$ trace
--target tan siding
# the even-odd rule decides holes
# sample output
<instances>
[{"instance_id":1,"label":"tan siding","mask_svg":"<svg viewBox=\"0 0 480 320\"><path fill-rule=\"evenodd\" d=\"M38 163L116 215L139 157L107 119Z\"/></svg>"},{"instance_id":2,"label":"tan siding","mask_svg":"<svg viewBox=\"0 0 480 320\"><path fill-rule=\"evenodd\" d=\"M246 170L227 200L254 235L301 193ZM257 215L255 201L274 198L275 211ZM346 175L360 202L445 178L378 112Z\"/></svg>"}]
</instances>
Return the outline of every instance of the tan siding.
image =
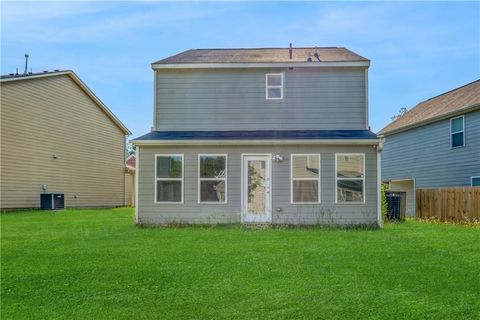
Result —
<instances>
[{"instance_id":1,"label":"tan siding","mask_svg":"<svg viewBox=\"0 0 480 320\"><path fill-rule=\"evenodd\" d=\"M135 172L126 172L125 175L125 206L132 206L132 208L135 204Z\"/></svg>"},{"instance_id":2,"label":"tan siding","mask_svg":"<svg viewBox=\"0 0 480 320\"><path fill-rule=\"evenodd\" d=\"M413 180L404 180L402 181L390 181L389 184L389 188L391 191L406 192L406 215L409 216L415 216L415 209L414 188L414 184Z\"/></svg>"},{"instance_id":3,"label":"tan siding","mask_svg":"<svg viewBox=\"0 0 480 320\"><path fill-rule=\"evenodd\" d=\"M1 190L0 208L38 207L42 184L48 184L48 192L64 192L66 197L66 205L70 207L105 206L119 206L124 204L124 133L112 121L68 75L6 82L1 84ZM52 158L55 153L58 159Z\"/></svg>"}]
</instances>

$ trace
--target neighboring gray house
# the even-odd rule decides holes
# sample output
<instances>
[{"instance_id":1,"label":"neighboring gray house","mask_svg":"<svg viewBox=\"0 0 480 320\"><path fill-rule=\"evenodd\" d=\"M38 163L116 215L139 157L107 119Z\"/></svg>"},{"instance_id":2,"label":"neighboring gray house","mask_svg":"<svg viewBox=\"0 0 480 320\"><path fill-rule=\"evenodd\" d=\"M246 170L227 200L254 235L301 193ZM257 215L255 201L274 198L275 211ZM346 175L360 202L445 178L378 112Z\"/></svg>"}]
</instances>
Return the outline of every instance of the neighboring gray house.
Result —
<instances>
[{"instance_id":1,"label":"neighboring gray house","mask_svg":"<svg viewBox=\"0 0 480 320\"><path fill-rule=\"evenodd\" d=\"M422 102L401 117L384 128L379 133L385 140L382 155L382 180L390 184L390 190L397 191L405 191L407 195L407 215L415 215L415 190L423 188L457 187L466 186L480 186L480 79Z\"/></svg>"},{"instance_id":2,"label":"neighboring gray house","mask_svg":"<svg viewBox=\"0 0 480 320\"><path fill-rule=\"evenodd\" d=\"M155 86L153 127L151 132L132 141L137 147L137 173L136 222L143 224L191 223L213 223L332 224L381 225L380 213L379 138L368 129L368 68L371 61L344 48L294 48L270 49L213 49L189 50L153 63Z\"/></svg>"}]
</instances>

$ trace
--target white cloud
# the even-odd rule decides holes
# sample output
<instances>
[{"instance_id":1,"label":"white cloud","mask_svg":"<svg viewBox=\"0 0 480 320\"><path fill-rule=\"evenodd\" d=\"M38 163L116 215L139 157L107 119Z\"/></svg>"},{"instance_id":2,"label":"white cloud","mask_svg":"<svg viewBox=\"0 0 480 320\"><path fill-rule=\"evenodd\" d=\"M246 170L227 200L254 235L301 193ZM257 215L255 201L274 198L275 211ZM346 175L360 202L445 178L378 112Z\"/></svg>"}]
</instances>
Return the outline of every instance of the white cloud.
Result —
<instances>
[{"instance_id":1,"label":"white cloud","mask_svg":"<svg viewBox=\"0 0 480 320\"><path fill-rule=\"evenodd\" d=\"M12 3L2 5L2 41L21 43L70 43L126 40L112 37L116 36L122 36L126 33L133 32L149 27L171 26L207 16L211 12L196 3L146 3L136 4L121 2L115 4L109 3L80 2L46 3Z\"/></svg>"}]
</instances>

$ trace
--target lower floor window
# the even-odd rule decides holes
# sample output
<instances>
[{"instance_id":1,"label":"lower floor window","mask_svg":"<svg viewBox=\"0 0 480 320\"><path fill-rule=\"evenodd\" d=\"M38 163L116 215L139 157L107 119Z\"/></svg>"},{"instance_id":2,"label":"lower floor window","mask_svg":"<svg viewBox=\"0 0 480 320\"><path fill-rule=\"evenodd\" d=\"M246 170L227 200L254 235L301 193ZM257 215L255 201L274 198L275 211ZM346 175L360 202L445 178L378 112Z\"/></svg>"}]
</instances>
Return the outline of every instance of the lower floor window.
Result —
<instances>
[{"instance_id":1,"label":"lower floor window","mask_svg":"<svg viewBox=\"0 0 480 320\"><path fill-rule=\"evenodd\" d=\"M156 155L156 165L155 169L156 177L155 185L156 193L156 202L162 202L169 203L167 202L179 203L183 202L183 155Z\"/></svg>"},{"instance_id":2,"label":"lower floor window","mask_svg":"<svg viewBox=\"0 0 480 320\"><path fill-rule=\"evenodd\" d=\"M320 203L320 197L320 154L291 154L291 192L292 196L291 201L293 203Z\"/></svg>"},{"instance_id":3,"label":"lower floor window","mask_svg":"<svg viewBox=\"0 0 480 320\"><path fill-rule=\"evenodd\" d=\"M336 154L336 186L337 190L336 194L337 198L337 203L348 202L364 202L365 198L364 193L365 183L364 154Z\"/></svg>"},{"instance_id":4,"label":"lower floor window","mask_svg":"<svg viewBox=\"0 0 480 320\"><path fill-rule=\"evenodd\" d=\"M199 160L198 164L199 168L199 197L198 201L201 203L225 203L227 200L227 155L199 155Z\"/></svg>"}]
</instances>

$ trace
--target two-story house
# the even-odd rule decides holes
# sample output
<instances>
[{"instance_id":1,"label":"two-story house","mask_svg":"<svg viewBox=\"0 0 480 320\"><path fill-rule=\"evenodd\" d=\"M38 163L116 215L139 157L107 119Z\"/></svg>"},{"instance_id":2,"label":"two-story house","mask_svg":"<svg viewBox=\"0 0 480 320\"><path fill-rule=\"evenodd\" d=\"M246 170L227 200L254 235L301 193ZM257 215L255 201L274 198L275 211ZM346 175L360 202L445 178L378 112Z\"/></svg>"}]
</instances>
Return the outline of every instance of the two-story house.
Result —
<instances>
[{"instance_id":1,"label":"two-story house","mask_svg":"<svg viewBox=\"0 0 480 320\"><path fill-rule=\"evenodd\" d=\"M385 183L389 183L390 190L406 192L406 214L412 216L416 214L416 201L415 197L416 189L475 186L480 186L480 79L473 82L431 98L419 103L404 115L382 129L379 133L385 140L382 155L382 178Z\"/></svg>"},{"instance_id":2,"label":"two-story house","mask_svg":"<svg viewBox=\"0 0 480 320\"><path fill-rule=\"evenodd\" d=\"M30 208L37 208L41 206L40 195L44 193L64 193L64 206L69 207L113 207L126 205L125 192L125 151L126 137L131 133L128 129L80 78L71 70L57 71L50 72L14 74L0 76L0 210L8 210Z\"/></svg>"},{"instance_id":3,"label":"two-story house","mask_svg":"<svg viewBox=\"0 0 480 320\"><path fill-rule=\"evenodd\" d=\"M136 221L141 224L195 223L241 223L380 225L380 169L379 138L368 129L368 76L369 60L347 49L334 47L314 48L290 48L236 49L196 49L183 52L152 64L155 85L153 127L151 132L132 141L137 147L137 174Z\"/></svg>"}]
</instances>

